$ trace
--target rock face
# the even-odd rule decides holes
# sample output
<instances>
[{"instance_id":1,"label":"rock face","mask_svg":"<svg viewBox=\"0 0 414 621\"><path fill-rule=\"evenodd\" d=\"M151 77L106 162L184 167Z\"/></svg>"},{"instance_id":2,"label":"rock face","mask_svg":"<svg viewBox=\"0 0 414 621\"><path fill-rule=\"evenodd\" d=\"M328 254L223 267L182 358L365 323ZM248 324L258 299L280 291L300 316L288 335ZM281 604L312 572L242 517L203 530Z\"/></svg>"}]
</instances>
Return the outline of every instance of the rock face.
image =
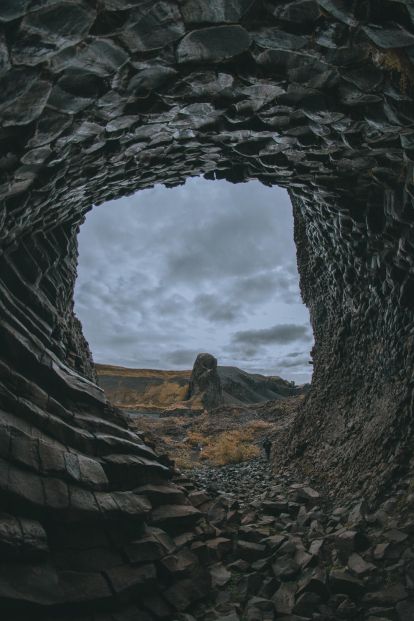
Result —
<instances>
[{"instance_id":1,"label":"rock face","mask_svg":"<svg viewBox=\"0 0 414 621\"><path fill-rule=\"evenodd\" d=\"M224 404L222 393L220 378L217 369L217 359L209 353L200 353L196 358L190 378L189 382L187 398L185 401L174 403L162 413L163 416L174 416L182 414L199 414Z\"/></svg>"},{"instance_id":2,"label":"rock face","mask_svg":"<svg viewBox=\"0 0 414 621\"><path fill-rule=\"evenodd\" d=\"M77 260L76 236L85 213L93 206L162 183L171 188L196 175L238 183L251 179L288 188L292 199L302 296L309 309L315 337L313 383L285 446L285 460L299 457L340 479L338 486L356 487L371 496L408 468L413 440L414 154L414 123L412 95L414 51L414 18L411 3L386 0L371 2L328 0L290 3L188 0L170 1L89 0L50 2L3 0L0 6L0 201L0 374L2 547L13 564L0 567L1 605L10 618L98 617L97 610L116 610L112 618L159 616L142 602L158 589L154 562L129 563L122 547L148 535L153 507L142 487L168 485L168 472L138 435L131 433L95 383L88 348L73 317L72 302ZM205 591L204 577L199 591L183 577L162 601L178 610ZM180 528L180 511L159 510L168 531Z\"/></svg>"},{"instance_id":3,"label":"rock face","mask_svg":"<svg viewBox=\"0 0 414 621\"><path fill-rule=\"evenodd\" d=\"M223 404L223 401L220 378L217 369L217 359L213 356L207 353L202 353L197 356L194 364L189 384L188 400L197 400L206 409L212 409Z\"/></svg>"}]
</instances>

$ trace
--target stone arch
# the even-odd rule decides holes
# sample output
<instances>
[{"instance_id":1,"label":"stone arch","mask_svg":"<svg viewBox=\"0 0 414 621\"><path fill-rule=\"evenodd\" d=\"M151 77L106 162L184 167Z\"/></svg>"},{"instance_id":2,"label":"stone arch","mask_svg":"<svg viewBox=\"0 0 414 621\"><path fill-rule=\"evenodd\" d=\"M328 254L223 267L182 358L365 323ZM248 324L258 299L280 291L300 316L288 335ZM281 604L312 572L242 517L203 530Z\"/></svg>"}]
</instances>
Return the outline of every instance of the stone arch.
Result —
<instances>
[{"instance_id":1,"label":"stone arch","mask_svg":"<svg viewBox=\"0 0 414 621\"><path fill-rule=\"evenodd\" d=\"M4 0L0 9L1 224L0 289L1 450L2 546L13 570L1 568L0 585L2 605L18 618L22 611L49 617L112 606L119 613L142 600L143 589L157 589L153 561L168 552L169 540L144 529L144 520L173 533L192 524L198 515L169 480L168 460L160 460L107 401L97 384L90 352L71 308L77 256L76 237L79 225L91 206L162 182L169 188L199 174L236 183L251 179L288 188L292 199L302 296L308 306L315 335L313 385L280 459L299 458L343 487L359 486L369 498L409 465L412 437L413 293L413 132L412 95L414 47L413 9L404 0L294 0L286 4L271 0L158 0ZM131 541L151 542L154 558L143 566L135 564ZM85 552L91 546L94 562Z\"/></svg>"}]
</instances>

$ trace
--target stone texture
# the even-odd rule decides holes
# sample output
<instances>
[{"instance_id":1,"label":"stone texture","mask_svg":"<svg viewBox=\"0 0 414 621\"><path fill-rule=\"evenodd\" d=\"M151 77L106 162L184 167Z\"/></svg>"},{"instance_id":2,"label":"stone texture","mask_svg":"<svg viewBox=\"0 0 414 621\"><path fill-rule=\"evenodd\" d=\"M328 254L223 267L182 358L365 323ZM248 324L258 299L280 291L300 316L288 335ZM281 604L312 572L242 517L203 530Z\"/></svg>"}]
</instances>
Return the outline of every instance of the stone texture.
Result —
<instances>
[{"instance_id":1,"label":"stone texture","mask_svg":"<svg viewBox=\"0 0 414 621\"><path fill-rule=\"evenodd\" d=\"M3 0L0 9L0 145L0 352L1 415L8 433L1 433L0 493L3 512L0 522L2 561L0 581L1 603L10 618L47 617L51 606L55 617L104 618L109 605L113 619L127 619L129 600L136 617L156 583L151 561L140 562L127 546L145 538L144 520L177 535L193 527L202 516L193 506L161 501L162 493L135 493L136 488L168 486L170 471L142 449L142 438L127 434L128 418L109 404L98 386L89 348L72 311L77 255L76 237L85 213L93 206L162 183L171 188L196 175L238 183L254 178L268 186L287 187L292 200L302 297L308 307L315 337L313 382L293 426L284 434L277 458L279 467L301 459L325 476L324 483L336 496L357 489L360 496L372 500L408 470L412 452L413 278L413 116L412 112L413 24L409 3L381 0L371 3L337 0L250 3L240 0L228 2L104 0L97 5L87 0L50 2ZM210 592L211 574L179 580L163 594L167 606L179 612ZM309 591L329 600L324 568L304 568L290 557L273 561L275 569L298 575L297 598ZM406 589L390 587L366 596L366 605L396 607L400 618L411 614ZM361 592L360 581L345 570L332 569L328 583L338 594ZM406 542L390 541L370 558L375 562L405 561ZM239 586L244 601L257 594L263 581L256 571ZM322 539L326 524L309 514L310 538ZM345 616L355 612L344 600L335 603ZM83 548L77 569L71 547ZM100 569L85 569L93 554ZM369 523L362 512L352 528ZM129 549L123 556L117 567L118 547ZM95 540L106 528L105 545ZM163 553L155 546L146 556ZM205 544L218 555L219 545Z\"/></svg>"}]
</instances>

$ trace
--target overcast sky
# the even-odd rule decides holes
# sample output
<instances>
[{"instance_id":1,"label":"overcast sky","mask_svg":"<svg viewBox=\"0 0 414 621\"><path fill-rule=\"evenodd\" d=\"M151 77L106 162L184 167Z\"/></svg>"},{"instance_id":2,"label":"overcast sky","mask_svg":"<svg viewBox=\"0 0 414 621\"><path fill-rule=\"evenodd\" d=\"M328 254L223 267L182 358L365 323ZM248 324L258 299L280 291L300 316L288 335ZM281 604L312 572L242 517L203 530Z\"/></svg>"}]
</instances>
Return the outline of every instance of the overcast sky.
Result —
<instances>
[{"instance_id":1,"label":"overcast sky","mask_svg":"<svg viewBox=\"0 0 414 621\"><path fill-rule=\"evenodd\" d=\"M287 192L279 187L268 188L256 181L234 185L224 181L208 181L201 178L189 178L184 186L168 189L160 185L132 196L98 206L88 213L79 235L79 263L75 294L75 312L81 322L96 362L135 368L191 369L197 354L205 351L217 357L219 365L236 366L250 372L281 376L299 383L310 381L312 368L308 363L313 340L308 311L300 299L293 232L292 208Z\"/></svg>"}]
</instances>

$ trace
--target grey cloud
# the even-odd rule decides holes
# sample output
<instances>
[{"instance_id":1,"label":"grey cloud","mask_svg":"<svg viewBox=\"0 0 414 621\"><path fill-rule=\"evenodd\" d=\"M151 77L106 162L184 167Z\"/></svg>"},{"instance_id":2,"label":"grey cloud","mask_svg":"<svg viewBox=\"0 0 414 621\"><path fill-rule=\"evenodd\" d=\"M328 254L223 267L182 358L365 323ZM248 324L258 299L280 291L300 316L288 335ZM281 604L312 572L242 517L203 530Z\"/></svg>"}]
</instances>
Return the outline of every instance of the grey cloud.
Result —
<instances>
[{"instance_id":1,"label":"grey cloud","mask_svg":"<svg viewBox=\"0 0 414 621\"><path fill-rule=\"evenodd\" d=\"M197 356L200 352L197 350L182 349L179 349L166 353L165 356L166 361L173 365L178 366L188 366L188 368L192 368L195 360Z\"/></svg>"},{"instance_id":2,"label":"grey cloud","mask_svg":"<svg viewBox=\"0 0 414 621\"><path fill-rule=\"evenodd\" d=\"M296 358L292 360L289 356L281 360L278 364L278 368L282 370L286 368L303 367L307 368L309 359L310 359L309 355L301 355L301 357Z\"/></svg>"},{"instance_id":3,"label":"grey cloud","mask_svg":"<svg viewBox=\"0 0 414 621\"><path fill-rule=\"evenodd\" d=\"M155 304L152 310L158 314L164 316L171 316L178 315L184 312L188 307L188 303L186 299L180 295L176 294L165 298L161 300Z\"/></svg>"},{"instance_id":4,"label":"grey cloud","mask_svg":"<svg viewBox=\"0 0 414 621\"><path fill-rule=\"evenodd\" d=\"M308 326L293 324L282 324L264 329L240 331L235 333L230 340L234 343L249 344L258 346L276 344L282 345L292 343L296 341L310 341L311 337Z\"/></svg>"},{"instance_id":5,"label":"grey cloud","mask_svg":"<svg viewBox=\"0 0 414 621\"><path fill-rule=\"evenodd\" d=\"M230 290L231 295L239 297L243 302L251 304L258 304L272 300L279 299L286 303L301 303L301 301L297 286L297 274L295 279L290 273L284 265L282 269L265 271L248 277L236 279Z\"/></svg>"},{"instance_id":6,"label":"grey cloud","mask_svg":"<svg viewBox=\"0 0 414 621\"><path fill-rule=\"evenodd\" d=\"M197 313L212 323L231 323L237 321L244 315L241 303L232 301L222 302L219 296L212 294L198 294L194 300L194 308Z\"/></svg>"}]
</instances>

